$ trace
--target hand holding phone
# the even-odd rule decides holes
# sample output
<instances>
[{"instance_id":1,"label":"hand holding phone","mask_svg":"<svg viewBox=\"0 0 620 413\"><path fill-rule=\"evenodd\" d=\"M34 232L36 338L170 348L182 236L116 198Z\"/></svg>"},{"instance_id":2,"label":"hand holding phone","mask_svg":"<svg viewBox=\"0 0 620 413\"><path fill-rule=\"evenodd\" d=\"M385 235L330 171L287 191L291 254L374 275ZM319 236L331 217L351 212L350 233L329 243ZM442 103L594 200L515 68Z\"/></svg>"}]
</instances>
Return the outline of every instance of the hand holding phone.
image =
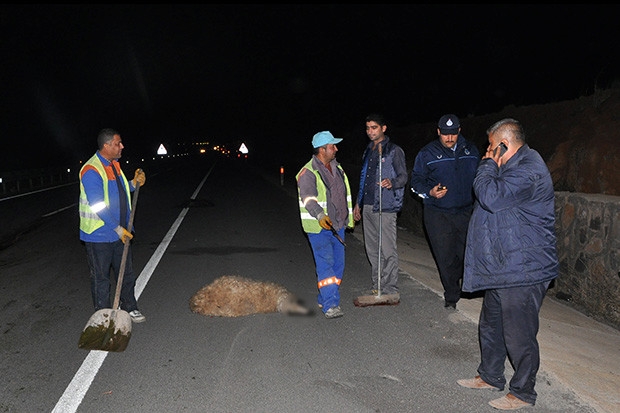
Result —
<instances>
[{"instance_id":1,"label":"hand holding phone","mask_svg":"<svg viewBox=\"0 0 620 413\"><path fill-rule=\"evenodd\" d=\"M430 194L432 196L436 198L441 198L446 194L447 188L444 184L438 183L435 187L431 189Z\"/></svg>"},{"instance_id":2,"label":"hand holding phone","mask_svg":"<svg viewBox=\"0 0 620 413\"><path fill-rule=\"evenodd\" d=\"M500 142L500 143L496 148L495 150L496 152L498 148L499 150L499 155L500 157L504 155L508 149L506 145L502 142Z\"/></svg>"}]
</instances>

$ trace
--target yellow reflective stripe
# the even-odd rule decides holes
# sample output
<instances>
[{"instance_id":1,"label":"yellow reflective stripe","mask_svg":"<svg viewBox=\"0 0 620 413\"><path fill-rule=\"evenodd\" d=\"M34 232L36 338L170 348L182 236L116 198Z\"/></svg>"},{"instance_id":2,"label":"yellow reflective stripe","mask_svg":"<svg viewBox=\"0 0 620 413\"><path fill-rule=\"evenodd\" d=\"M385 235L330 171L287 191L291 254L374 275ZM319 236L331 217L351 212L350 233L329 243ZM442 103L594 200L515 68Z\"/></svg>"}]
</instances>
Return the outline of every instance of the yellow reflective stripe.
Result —
<instances>
[{"instance_id":1,"label":"yellow reflective stripe","mask_svg":"<svg viewBox=\"0 0 620 413\"><path fill-rule=\"evenodd\" d=\"M80 208L84 207L85 205L88 209L89 205L87 199L84 197L80 197L79 200L79 204Z\"/></svg>"},{"instance_id":2,"label":"yellow reflective stripe","mask_svg":"<svg viewBox=\"0 0 620 413\"><path fill-rule=\"evenodd\" d=\"M100 219L99 218L99 216L95 213L87 211L81 210L79 210L79 216L82 218L96 220Z\"/></svg>"},{"instance_id":3,"label":"yellow reflective stripe","mask_svg":"<svg viewBox=\"0 0 620 413\"><path fill-rule=\"evenodd\" d=\"M105 224L99 217L88 203L83 184L80 181L79 215L80 217L80 229L87 234L90 234ZM102 177L104 194L103 208L97 210L99 211L106 207L106 201L109 201L108 186L106 183L107 177L105 168L96 154L94 154L80 170L80 177L86 168L91 168L97 172ZM124 182L126 189L129 186ZM95 205L101 204L98 201Z\"/></svg>"},{"instance_id":4,"label":"yellow reflective stripe","mask_svg":"<svg viewBox=\"0 0 620 413\"><path fill-rule=\"evenodd\" d=\"M304 199L302 204L301 204L302 206L303 204L304 208L309 201L314 200L318 202L318 201L317 197L308 197Z\"/></svg>"},{"instance_id":5,"label":"yellow reflective stripe","mask_svg":"<svg viewBox=\"0 0 620 413\"><path fill-rule=\"evenodd\" d=\"M320 201L315 197L309 197L302 201L301 203L300 201L300 207L304 207L305 208L308 202L312 200L316 201L323 209L327 208L327 201Z\"/></svg>"},{"instance_id":6,"label":"yellow reflective stripe","mask_svg":"<svg viewBox=\"0 0 620 413\"><path fill-rule=\"evenodd\" d=\"M319 289L325 286L336 284L339 285L341 284L341 280L334 276L333 277L327 278L318 282L318 287Z\"/></svg>"},{"instance_id":7,"label":"yellow reflective stripe","mask_svg":"<svg viewBox=\"0 0 620 413\"><path fill-rule=\"evenodd\" d=\"M101 201L91 206L90 209L95 213L100 211L107 207L104 201Z\"/></svg>"}]
</instances>

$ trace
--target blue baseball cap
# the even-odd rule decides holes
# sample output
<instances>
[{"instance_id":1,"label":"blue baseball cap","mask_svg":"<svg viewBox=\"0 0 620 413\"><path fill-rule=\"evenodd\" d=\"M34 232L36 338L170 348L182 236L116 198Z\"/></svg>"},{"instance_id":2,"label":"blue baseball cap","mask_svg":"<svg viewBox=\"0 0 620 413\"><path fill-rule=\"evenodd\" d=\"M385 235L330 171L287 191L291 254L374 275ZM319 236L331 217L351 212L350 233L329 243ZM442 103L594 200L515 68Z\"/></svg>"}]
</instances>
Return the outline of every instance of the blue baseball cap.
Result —
<instances>
[{"instance_id":1,"label":"blue baseball cap","mask_svg":"<svg viewBox=\"0 0 620 413\"><path fill-rule=\"evenodd\" d=\"M323 131L314 135L312 142L313 148L317 148L329 144L336 144L342 141L342 139L336 138L328 131Z\"/></svg>"}]
</instances>

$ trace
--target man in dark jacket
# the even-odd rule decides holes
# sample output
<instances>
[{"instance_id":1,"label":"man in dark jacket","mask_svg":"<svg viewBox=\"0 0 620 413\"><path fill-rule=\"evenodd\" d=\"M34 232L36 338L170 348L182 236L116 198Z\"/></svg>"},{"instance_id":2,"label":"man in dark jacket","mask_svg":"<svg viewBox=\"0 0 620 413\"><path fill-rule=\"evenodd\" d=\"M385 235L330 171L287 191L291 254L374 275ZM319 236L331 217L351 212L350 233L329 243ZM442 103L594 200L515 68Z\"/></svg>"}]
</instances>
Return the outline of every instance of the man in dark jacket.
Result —
<instances>
[{"instance_id":1,"label":"man in dark jacket","mask_svg":"<svg viewBox=\"0 0 620 413\"><path fill-rule=\"evenodd\" d=\"M369 114L366 119L366 132L370 142L363 155L358 197L353 212L355 221L359 221L363 218L363 230L366 253L371 265L372 290L370 295L381 296L393 303L399 302L398 281L399 264L397 250L397 214L402 209L405 186L408 178L404 151L386 135L387 124L383 116L378 114Z\"/></svg>"},{"instance_id":2,"label":"man in dark jacket","mask_svg":"<svg viewBox=\"0 0 620 413\"><path fill-rule=\"evenodd\" d=\"M474 183L476 200L468 232L465 259L463 291L485 291L479 322L479 337L481 360L476 377L456 381L465 388L503 390L506 383L504 369L507 356L515 370L509 384L509 392L503 397L490 401L489 405L501 410L514 410L534 405L537 395L534 389L540 358L537 336L539 328L539 312L549 284L558 274L558 259L556 251L554 192L551 176L544 161L538 153L527 145L521 124L513 119L502 119L487 130L489 145L477 171Z\"/></svg>"},{"instance_id":3,"label":"man in dark jacket","mask_svg":"<svg viewBox=\"0 0 620 413\"><path fill-rule=\"evenodd\" d=\"M461 295L461 284L467 231L474 201L472 187L473 181L480 158L478 150L474 144L465 139L461 133L460 121L456 115L448 114L440 118L437 130L438 138L422 148L416 157L412 171L410 184L412 191L423 199L424 209L423 214L425 227L444 291L444 307L455 309Z\"/></svg>"}]
</instances>

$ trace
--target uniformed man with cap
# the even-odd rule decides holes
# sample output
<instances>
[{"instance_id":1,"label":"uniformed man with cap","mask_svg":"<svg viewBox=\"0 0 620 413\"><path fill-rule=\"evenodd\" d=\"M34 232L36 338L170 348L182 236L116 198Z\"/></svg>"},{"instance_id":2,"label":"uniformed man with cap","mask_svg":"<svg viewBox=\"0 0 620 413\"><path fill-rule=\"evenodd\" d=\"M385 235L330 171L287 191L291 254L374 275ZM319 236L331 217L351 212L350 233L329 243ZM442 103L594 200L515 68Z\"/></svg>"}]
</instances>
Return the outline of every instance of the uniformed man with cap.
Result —
<instances>
[{"instance_id":1,"label":"uniformed man with cap","mask_svg":"<svg viewBox=\"0 0 620 413\"><path fill-rule=\"evenodd\" d=\"M423 199L423 215L425 227L444 290L444 308L455 309L460 298L466 238L469 221L473 207L474 199L472 186L480 158L478 148L461 134L460 118L453 114L446 114L439 119L437 130L438 139L429 143L420 150L415 159L410 184L412 191Z\"/></svg>"}]
</instances>

